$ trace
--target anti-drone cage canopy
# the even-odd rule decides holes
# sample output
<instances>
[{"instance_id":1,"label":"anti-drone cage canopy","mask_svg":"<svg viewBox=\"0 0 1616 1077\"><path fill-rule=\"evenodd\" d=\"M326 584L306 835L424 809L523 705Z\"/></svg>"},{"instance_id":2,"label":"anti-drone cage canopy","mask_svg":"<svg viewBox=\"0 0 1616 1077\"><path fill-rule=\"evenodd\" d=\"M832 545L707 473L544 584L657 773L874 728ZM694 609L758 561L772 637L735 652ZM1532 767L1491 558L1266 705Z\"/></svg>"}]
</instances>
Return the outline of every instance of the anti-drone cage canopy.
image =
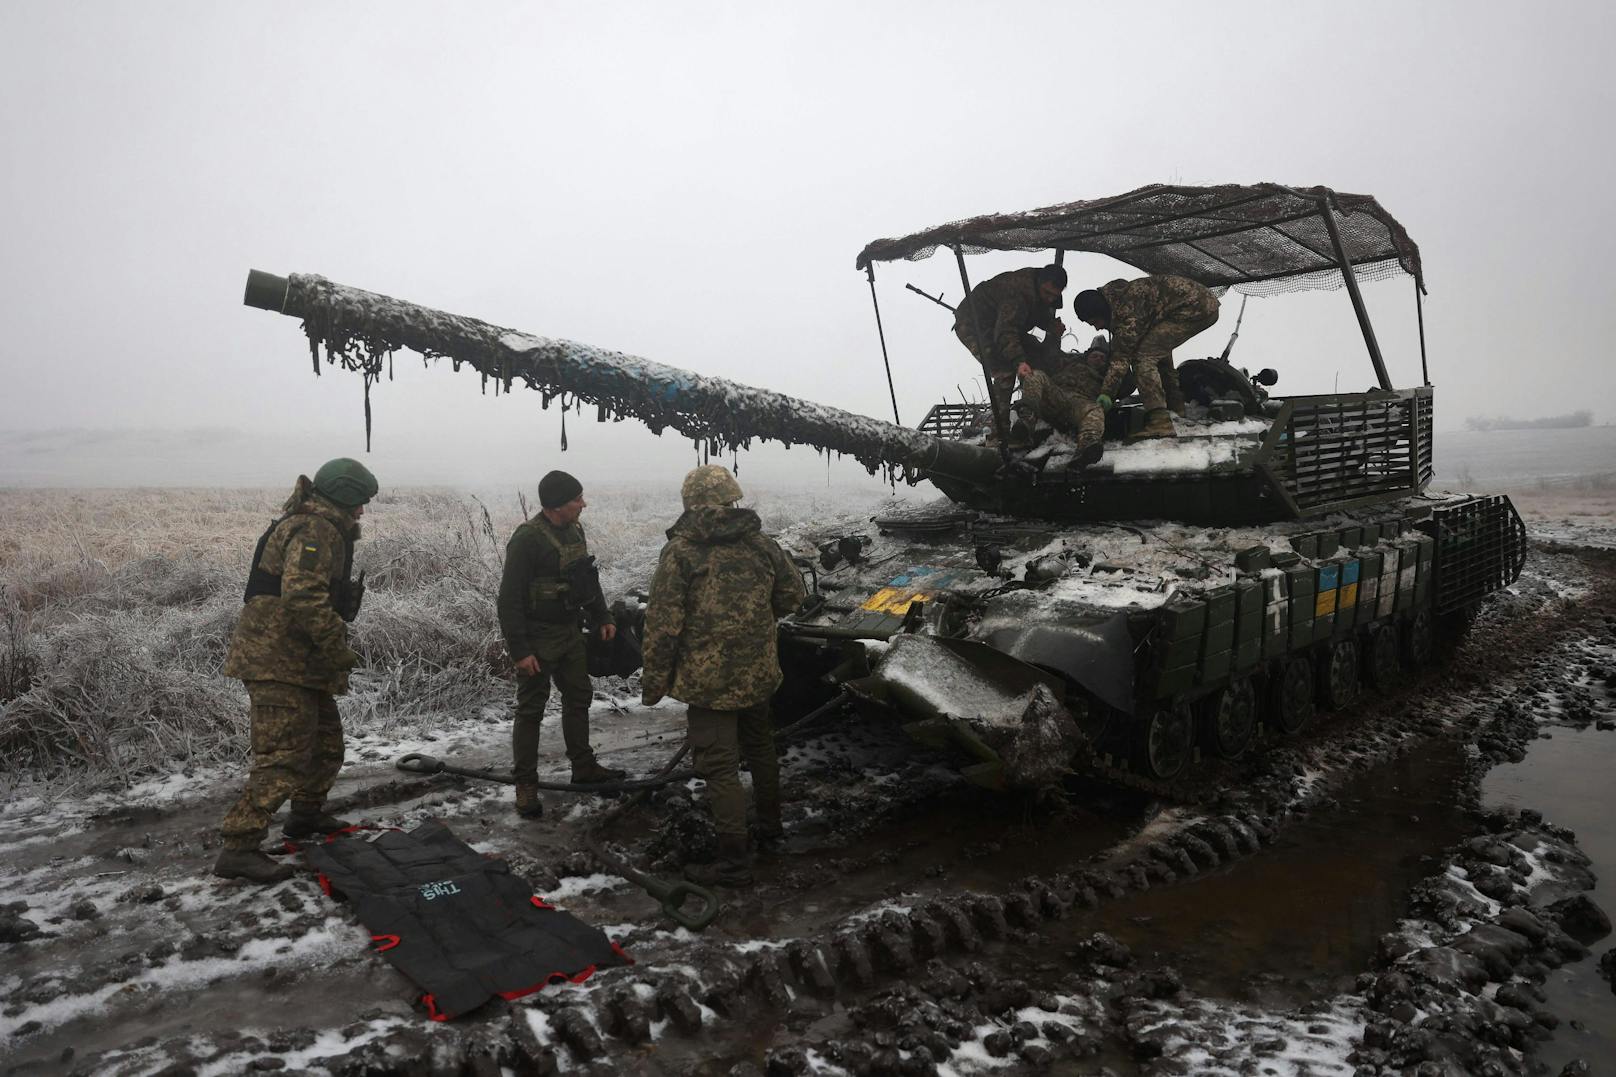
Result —
<instances>
[{"instance_id":1,"label":"anti-drone cage canopy","mask_svg":"<svg viewBox=\"0 0 1616 1077\"><path fill-rule=\"evenodd\" d=\"M862 271L874 261L923 260L943 246L967 254L994 251L1081 251L1108 255L1150 274L1178 274L1214 288L1234 287L1258 293L1342 286L1342 253L1359 279L1383 279L1407 272L1424 289L1419 250L1402 225L1371 196L1342 193L1323 187L1294 188L1272 183L1204 187L1154 184L1114 197L1066 203L1018 213L990 214L944 224L905 236L872 241L858 255L856 266ZM1339 251L1331 231L1340 232Z\"/></svg>"}]
</instances>

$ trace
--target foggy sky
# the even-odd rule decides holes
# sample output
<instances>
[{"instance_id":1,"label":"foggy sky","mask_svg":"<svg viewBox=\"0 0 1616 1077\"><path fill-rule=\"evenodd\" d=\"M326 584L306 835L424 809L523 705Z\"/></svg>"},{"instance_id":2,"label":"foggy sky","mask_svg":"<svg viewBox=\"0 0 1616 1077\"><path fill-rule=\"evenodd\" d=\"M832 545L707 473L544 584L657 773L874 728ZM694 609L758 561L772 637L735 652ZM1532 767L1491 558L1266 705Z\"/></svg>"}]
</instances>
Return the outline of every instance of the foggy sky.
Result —
<instances>
[{"instance_id":1,"label":"foggy sky","mask_svg":"<svg viewBox=\"0 0 1616 1077\"><path fill-rule=\"evenodd\" d=\"M6 219L0 254L0 482L276 483L333 455L363 453L359 378L333 371L316 380L296 320L241 306L246 271L305 272L545 335L572 338L886 418L891 416L867 285L853 258L865 242L972 215L1112 195L1149 182L1318 184L1377 196L1421 246L1427 277L1426 321L1439 430L1477 414L1546 415L1587 407L1609 422L1616 390L1609 250L1616 236L1610 186L1613 17L1608 4L800 4L34 3L0 5L0 200ZM694 461L688 441L569 418L570 453L559 454L559 420L530 393L481 397L477 377L401 360L396 382L377 387L374 468L387 483L529 481L553 465L600 478L677 476ZM1278 393L1362 389L1373 379L1347 298L1340 290L1251 300L1234 360L1281 370ZM899 404L905 423L974 374L944 312L902 289L907 281L956 301L961 289L951 258L876 267ZM1367 284L1365 296L1396 385L1420 381L1411 282ZM856 482L863 470L798 449L743 456L742 473ZM1068 257L1073 291L1138 271L1096 255ZM1224 319L1178 357L1221 351L1238 304L1226 301ZM976 278L1045 257L997 254L972 261Z\"/></svg>"}]
</instances>

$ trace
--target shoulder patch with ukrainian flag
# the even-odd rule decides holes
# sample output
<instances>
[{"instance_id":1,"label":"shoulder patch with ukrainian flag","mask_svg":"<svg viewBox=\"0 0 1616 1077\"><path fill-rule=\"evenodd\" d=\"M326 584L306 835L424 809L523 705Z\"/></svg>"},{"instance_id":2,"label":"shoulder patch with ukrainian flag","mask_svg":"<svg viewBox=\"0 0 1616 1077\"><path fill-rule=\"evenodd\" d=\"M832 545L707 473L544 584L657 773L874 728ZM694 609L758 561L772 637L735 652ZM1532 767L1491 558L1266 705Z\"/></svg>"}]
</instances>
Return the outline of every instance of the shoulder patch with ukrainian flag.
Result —
<instances>
[{"instance_id":1,"label":"shoulder patch with ukrainian flag","mask_svg":"<svg viewBox=\"0 0 1616 1077\"><path fill-rule=\"evenodd\" d=\"M299 561L299 567L304 570L312 570L319 567L320 553L318 545L307 543L303 543L301 550L301 555Z\"/></svg>"}]
</instances>

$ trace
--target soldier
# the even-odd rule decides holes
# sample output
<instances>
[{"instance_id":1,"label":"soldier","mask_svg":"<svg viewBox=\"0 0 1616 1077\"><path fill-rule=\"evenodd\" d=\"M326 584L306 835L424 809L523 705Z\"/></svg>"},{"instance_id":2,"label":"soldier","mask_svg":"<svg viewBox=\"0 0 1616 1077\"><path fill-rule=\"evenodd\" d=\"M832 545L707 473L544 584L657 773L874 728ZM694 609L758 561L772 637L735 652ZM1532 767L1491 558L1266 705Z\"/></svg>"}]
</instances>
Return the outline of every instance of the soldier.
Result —
<instances>
[{"instance_id":1,"label":"soldier","mask_svg":"<svg viewBox=\"0 0 1616 1077\"><path fill-rule=\"evenodd\" d=\"M782 677L778 656L777 619L797 609L806 597L800 574L777 543L763 534L757 513L737 506L743 491L725 468L709 464L691 471L682 482L683 514L669 531L652 584L644 623L642 701L649 706L669 694L687 704L688 735L698 774L704 779L718 834L718 859L712 864L686 866L685 876L701 885L749 886L752 882L745 793L739 779L738 762L743 754L751 773L761 841L776 841L783 835L779 782L769 702Z\"/></svg>"},{"instance_id":2,"label":"soldier","mask_svg":"<svg viewBox=\"0 0 1616 1077\"><path fill-rule=\"evenodd\" d=\"M1008 381L1019 364L1045 350L1029 333L1035 327L1046 330L1046 342L1058 342L1065 326L1055 313L1060 307L1068 276L1062 266L1050 265L1039 268L1026 268L1002 273L976 285L956 309L954 333L994 378ZM978 342L975 331L978 324L986 341Z\"/></svg>"},{"instance_id":3,"label":"soldier","mask_svg":"<svg viewBox=\"0 0 1616 1077\"><path fill-rule=\"evenodd\" d=\"M1217 322L1220 301L1204 286L1178 275L1154 275L1131 281L1115 280L1098 290L1085 290L1074 298L1074 312L1083 322L1111 332L1112 362L1100 390L1113 398L1130 368L1138 381L1140 397L1147 411L1145 427L1132 438L1176 437L1169 411L1182 415L1185 407L1172 359L1172 349Z\"/></svg>"},{"instance_id":4,"label":"soldier","mask_svg":"<svg viewBox=\"0 0 1616 1077\"><path fill-rule=\"evenodd\" d=\"M1109 361L1108 350L1099 337L1082 356L1066 355L1037 369L1024 361L1017 370L1021 380L1022 400L1038 416L1058 431L1072 438L1076 444L1075 466L1081 468L1098 461L1103 455L1105 413L1112 405L1111 398L1100 393L1101 382Z\"/></svg>"},{"instance_id":5,"label":"soldier","mask_svg":"<svg viewBox=\"0 0 1616 1077\"><path fill-rule=\"evenodd\" d=\"M220 824L224 847L213 866L214 875L268 884L290 877L292 868L275 863L259 849L274 813L290 798L291 810L282 830L285 838L298 839L341 831L350 825L324 811L323 804L345 758L341 720L334 696L347 693L349 672L360 660L348 644L346 623L356 617L363 591L363 574L357 583L349 579L363 508L378 491L377 480L367 468L353 459L337 458L321 466L312 481L300 475L282 513L258 541L244 596L244 608L232 636L223 673L244 680L250 699L252 764L241 795Z\"/></svg>"},{"instance_id":6,"label":"soldier","mask_svg":"<svg viewBox=\"0 0 1616 1077\"><path fill-rule=\"evenodd\" d=\"M532 819L544 814L537 786L537 761L541 724L553 680L561 695L561 725L573 783L597 783L623 779L626 771L599 765L590 746L589 709L593 698L583 626L607 643L615 638L617 628L607 607L579 517L586 505L578 479L557 469L546 474L537 486L542 513L518 527L508 542L497 603L499 623L517 674L517 699L512 735L516 812Z\"/></svg>"}]
</instances>

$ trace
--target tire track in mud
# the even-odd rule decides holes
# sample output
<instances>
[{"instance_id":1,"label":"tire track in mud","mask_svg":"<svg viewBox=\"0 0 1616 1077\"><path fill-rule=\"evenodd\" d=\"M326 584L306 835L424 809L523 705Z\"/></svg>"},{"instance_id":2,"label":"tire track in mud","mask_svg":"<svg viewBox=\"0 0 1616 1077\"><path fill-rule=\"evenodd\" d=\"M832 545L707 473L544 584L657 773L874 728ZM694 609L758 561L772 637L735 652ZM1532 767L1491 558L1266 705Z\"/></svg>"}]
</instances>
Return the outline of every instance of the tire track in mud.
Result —
<instances>
[{"instance_id":1,"label":"tire track in mud","mask_svg":"<svg viewBox=\"0 0 1616 1077\"><path fill-rule=\"evenodd\" d=\"M1424 674L1391 698L1364 701L1358 721L1322 721L1311 734L1221 773L1190 804L1165 808L1109 791L1077 796L1066 814L962 791L917 756L898 764L877 736L864 792L808 755L787 763L794 845L766 869L758 893L734 901L717 935L703 939L656 930L649 901L618 893L584 895L569 907L597 923L626 918L638 964L579 986L493 1007L451 1027L426 1027L397 1002L408 990L357 943L329 966L349 998L381 999L381 1006L341 1029L249 1035L208 1031L53 1061L95 1071L145 1072L171 1064L191 1073L314 1063L353 1073L449 1072L485 1072L494 1064L530 1071L728 1072L731 1066L787 1073L830 1067L855 1073L964 1071L992 1064L1000 1072L1040 1072L1061 1058L1141 1072L1169 1072L1189 1048L1169 1030L1197 1025L1184 1015L1205 1009L1265 1033L1271 1059L1312 1036L1338 1045L1358 1002L1282 1019L1191 998L1172 969L1143 963L1108 935L1088 936L1057 956L1047 950L1050 931L1077 940L1084 921L1145 891L1186 883L1256 854L1300 816L1335 810L1340 784L1423 742L1472 737L1517 751L1526 729L1497 723L1498 697L1519 688L1562 641L1603 627L1598 613L1616 594L1616 554L1541 548L1521 586L1488 607L1447 668ZM355 791L353 804L387 804L425 797L451 819L483 818L487 841L518 844L498 790L394 780ZM571 840L587 814L562 823L513 859L547 883L597 871ZM299 912L274 927L290 942L345 913L299 903ZM14 1059L41 1073L43 1036L13 1029ZM223 902L238 921L252 915L253 894ZM16 983L16 993L50 996L38 973ZM649 846L699 846L702 835L669 841L664 825ZM167 866L199 875L206 862L176 854ZM824 754L843 763L863 749L853 740ZM201 902L182 885L154 901ZM1555 596L1567 579L1585 592L1571 600ZM1368 1049L1388 1052L1394 1036L1379 1033ZM655 810L674 814L676 791ZM88 969L75 986L91 987L98 977ZM289 973L302 984L326 973ZM1033 874L1019 862L1040 858Z\"/></svg>"}]
</instances>

